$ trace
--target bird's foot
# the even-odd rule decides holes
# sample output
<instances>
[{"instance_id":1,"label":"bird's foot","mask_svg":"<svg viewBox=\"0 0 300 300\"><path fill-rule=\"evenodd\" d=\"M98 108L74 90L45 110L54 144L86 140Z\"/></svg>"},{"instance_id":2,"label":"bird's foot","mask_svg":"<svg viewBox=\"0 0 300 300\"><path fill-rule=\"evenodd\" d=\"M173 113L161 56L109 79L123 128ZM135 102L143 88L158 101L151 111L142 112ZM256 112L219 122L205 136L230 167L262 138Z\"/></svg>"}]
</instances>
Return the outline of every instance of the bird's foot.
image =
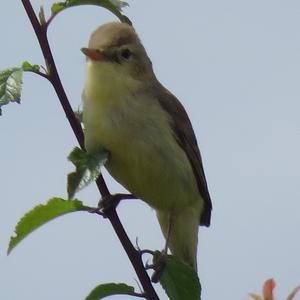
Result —
<instances>
[{"instance_id":1,"label":"bird's foot","mask_svg":"<svg viewBox=\"0 0 300 300\"><path fill-rule=\"evenodd\" d=\"M155 270L151 277L151 281L155 283L157 283L162 275L165 267L170 257L170 255L168 255L164 250L161 252L156 251L159 253L159 256L155 257L157 254L154 256L153 261L154 261L152 265L151 264L151 269Z\"/></svg>"},{"instance_id":2,"label":"bird's foot","mask_svg":"<svg viewBox=\"0 0 300 300\"><path fill-rule=\"evenodd\" d=\"M107 217L107 216L111 211L115 210L118 205L121 201L121 200L128 199L136 199L136 197L134 195L130 194L123 194L119 193L113 195L109 194L101 198L96 208L90 211L92 213L96 213L102 215L103 217Z\"/></svg>"}]
</instances>

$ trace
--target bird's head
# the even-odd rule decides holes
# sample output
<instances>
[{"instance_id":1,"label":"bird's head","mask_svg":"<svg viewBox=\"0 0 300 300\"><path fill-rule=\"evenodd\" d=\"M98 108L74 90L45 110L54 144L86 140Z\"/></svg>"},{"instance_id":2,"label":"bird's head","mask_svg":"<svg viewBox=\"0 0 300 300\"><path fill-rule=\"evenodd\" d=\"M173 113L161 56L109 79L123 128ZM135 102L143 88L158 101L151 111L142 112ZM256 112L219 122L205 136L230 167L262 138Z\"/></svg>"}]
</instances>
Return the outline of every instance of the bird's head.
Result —
<instances>
[{"instance_id":1,"label":"bird's head","mask_svg":"<svg viewBox=\"0 0 300 300\"><path fill-rule=\"evenodd\" d=\"M127 24L118 22L112 22L101 26L95 30L92 34L87 48L82 48L81 51L86 55L88 63L92 65L94 69L99 70L99 74L108 76L123 78L123 79L146 82L151 80L154 76L151 62L133 27Z\"/></svg>"}]
</instances>

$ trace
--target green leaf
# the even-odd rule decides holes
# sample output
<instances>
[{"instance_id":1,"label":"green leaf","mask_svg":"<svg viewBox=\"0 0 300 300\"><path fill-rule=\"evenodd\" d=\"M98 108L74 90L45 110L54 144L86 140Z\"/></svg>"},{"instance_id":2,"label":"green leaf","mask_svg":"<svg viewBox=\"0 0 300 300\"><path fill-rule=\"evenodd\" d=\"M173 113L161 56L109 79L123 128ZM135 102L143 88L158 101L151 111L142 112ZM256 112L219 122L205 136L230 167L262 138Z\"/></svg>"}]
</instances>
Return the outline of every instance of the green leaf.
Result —
<instances>
[{"instance_id":1,"label":"green leaf","mask_svg":"<svg viewBox=\"0 0 300 300\"><path fill-rule=\"evenodd\" d=\"M24 61L21 67L23 71L39 72L40 70L40 66L35 64L35 65L30 64L28 61Z\"/></svg>"},{"instance_id":2,"label":"green leaf","mask_svg":"<svg viewBox=\"0 0 300 300\"><path fill-rule=\"evenodd\" d=\"M46 223L56 218L65 214L77 211L87 211L91 209L83 205L81 201L75 200L66 200L59 198L52 198L45 204L41 204L35 207L24 215L19 221L15 229L15 235L10 238L8 249L8 255L15 246L32 232Z\"/></svg>"},{"instance_id":3,"label":"green leaf","mask_svg":"<svg viewBox=\"0 0 300 300\"><path fill-rule=\"evenodd\" d=\"M85 187L93 181L96 180L100 173L100 168L104 165L108 158L108 152L104 150L100 151L95 154L90 154L85 151L81 150L81 149L77 147L69 154L68 159L75 165L76 169L75 172L68 174L68 180L67 187L69 200L74 197L75 193Z\"/></svg>"},{"instance_id":4,"label":"green leaf","mask_svg":"<svg viewBox=\"0 0 300 300\"><path fill-rule=\"evenodd\" d=\"M51 11L52 15L58 14L57 13L65 8L66 8L66 4L62 2L56 2L58 3L54 3L51 7Z\"/></svg>"},{"instance_id":5,"label":"green leaf","mask_svg":"<svg viewBox=\"0 0 300 300\"><path fill-rule=\"evenodd\" d=\"M166 263L161 276L159 279L160 283L170 299L175 300L187 300L185 299L194 300L200 300L201 286L197 274L192 267L182 262L175 257L171 256L167 258ZM153 264L157 264L162 254L159 251L156 251L153 258Z\"/></svg>"},{"instance_id":6,"label":"green leaf","mask_svg":"<svg viewBox=\"0 0 300 300\"><path fill-rule=\"evenodd\" d=\"M121 22L125 22L129 24L131 24L131 22L126 16L121 13L123 8L129 5L125 2L120 0L65 0L67 1L54 3L51 8L51 10L52 16L56 15L59 12L67 8L76 6L85 5L94 5L99 6L105 8L111 12L119 18Z\"/></svg>"},{"instance_id":7,"label":"green leaf","mask_svg":"<svg viewBox=\"0 0 300 300\"><path fill-rule=\"evenodd\" d=\"M115 295L129 295L133 293L134 293L134 287L126 285L127 284L121 283L118 284L114 283L108 283L106 284L101 284L94 288L91 292L85 299L86 300L95 300L102 299L105 297Z\"/></svg>"},{"instance_id":8,"label":"green leaf","mask_svg":"<svg viewBox=\"0 0 300 300\"><path fill-rule=\"evenodd\" d=\"M9 68L11 69L7 69L0 72L0 116L1 114L1 106L5 105L11 102L15 102L20 103L22 84L22 77L23 73L21 68Z\"/></svg>"}]
</instances>

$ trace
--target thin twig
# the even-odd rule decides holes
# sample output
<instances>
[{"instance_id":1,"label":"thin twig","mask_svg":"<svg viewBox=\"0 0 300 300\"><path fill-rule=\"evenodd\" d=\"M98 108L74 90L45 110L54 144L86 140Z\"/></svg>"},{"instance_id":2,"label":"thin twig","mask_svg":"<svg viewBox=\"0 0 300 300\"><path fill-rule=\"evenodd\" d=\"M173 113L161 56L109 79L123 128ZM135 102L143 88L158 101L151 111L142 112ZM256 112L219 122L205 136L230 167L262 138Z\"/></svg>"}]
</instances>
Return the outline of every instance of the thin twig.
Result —
<instances>
[{"instance_id":1,"label":"thin twig","mask_svg":"<svg viewBox=\"0 0 300 300\"><path fill-rule=\"evenodd\" d=\"M129 293L125 293L128 295L141 298L147 298L147 297L143 292L142 294L134 292L127 292Z\"/></svg>"},{"instance_id":2,"label":"thin twig","mask_svg":"<svg viewBox=\"0 0 300 300\"><path fill-rule=\"evenodd\" d=\"M145 269L139 253L134 247L128 237L119 219L115 210L111 210L108 217L116 233L122 244L125 243L126 247L123 247L127 254L139 279L147 297L147 299L155 300L159 300L159 299L153 287L150 279Z\"/></svg>"},{"instance_id":3,"label":"thin twig","mask_svg":"<svg viewBox=\"0 0 300 300\"><path fill-rule=\"evenodd\" d=\"M140 250L139 252L141 256L145 254L149 254L153 256L154 256L155 253L156 252L148 249L142 249L144 250Z\"/></svg>"},{"instance_id":4,"label":"thin twig","mask_svg":"<svg viewBox=\"0 0 300 300\"><path fill-rule=\"evenodd\" d=\"M31 70L26 70L26 72L30 72L38 75L48 80L49 80L49 78L48 74L43 73L43 72Z\"/></svg>"},{"instance_id":5,"label":"thin twig","mask_svg":"<svg viewBox=\"0 0 300 300\"><path fill-rule=\"evenodd\" d=\"M114 195L118 201L125 200L139 199L135 196L136 195L125 193L119 193Z\"/></svg>"}]
</instances>

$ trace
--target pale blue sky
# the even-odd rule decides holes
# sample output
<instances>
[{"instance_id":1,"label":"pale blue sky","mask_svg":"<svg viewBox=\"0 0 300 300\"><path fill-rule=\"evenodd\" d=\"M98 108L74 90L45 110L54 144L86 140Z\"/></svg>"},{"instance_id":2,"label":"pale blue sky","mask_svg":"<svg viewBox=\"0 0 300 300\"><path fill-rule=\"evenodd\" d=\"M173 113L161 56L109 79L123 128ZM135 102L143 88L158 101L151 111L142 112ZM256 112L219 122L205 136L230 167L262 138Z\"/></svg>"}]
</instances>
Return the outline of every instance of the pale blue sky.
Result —
<instances>
[{"instance_id":1,"label":"pale blue sky","mask_svg":"<svg viewBox=\"0 0 300 300\"><path fill-rule=\"evenodd\" d=\"M246 300L248 292L259 292L265 279L273 276L278 284L276 294L280 300L295 286L300 283L299 255L300 251L299 229L300 225L300 100L300 2L295 0L268 0L162 1L132 1L125 12L132 20L153 62L157 76L183 103L192 121L200 146L214 207L211 228L201 228L199 235L199 272L203 288L203 300ZM106 220L88 214L78 213L59 219L38 230L16 248L8 258L5 254L9 237L18 219L29 209L53 196L66 197L66 175L72 168L65 158L76 142L52 88L46 80L25 73L22 105L13 104L3 108L3 115L0 120L1 148L0 194L1 202L0 227L0 299L64 299L81 300L96 284L104 282L124 282L135 285L135 275L114 233ZM116 19L110 13L95 7L72 8L58 16L51 25L49 36L63 82L74 109L79 105L84 75L84 58L79 49L87 44L90 32L99 25ZM1 50L0 69L18 65L25 59L38 64L43 62L37 42L20 1L2 1L0 22ZM153 211L141 202L128 202L120 205L118 212L133 242L137 236L141 248L162 249L163 240ZM78 194L78 198L91 206L98 201L99 195L95 187L91 186ZM105 173L105 178L112 192L118 192L122 189ZM33 4L37 8L43 3L47 8L52 1L34 0ZM165 293L158 289L162 299L166 299Z\"/></svg>"}]
</instances>

